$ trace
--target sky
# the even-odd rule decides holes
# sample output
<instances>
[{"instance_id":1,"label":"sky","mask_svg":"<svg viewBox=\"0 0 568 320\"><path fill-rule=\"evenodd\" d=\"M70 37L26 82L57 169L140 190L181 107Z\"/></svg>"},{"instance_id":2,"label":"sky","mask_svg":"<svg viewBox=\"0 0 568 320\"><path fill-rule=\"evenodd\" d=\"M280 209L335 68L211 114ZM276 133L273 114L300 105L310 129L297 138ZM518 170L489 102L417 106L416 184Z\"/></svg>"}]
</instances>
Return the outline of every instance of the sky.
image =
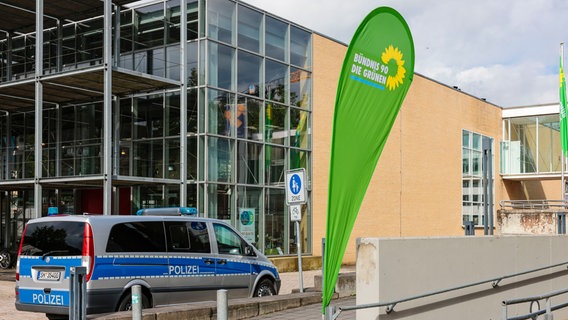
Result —
<instances>
[{"instance_id":1,"label":"sky","mask_svg":"<svg viewBox=\"0 0 568 320\"><path fill-rule=\"evenodd\" d=\"M364 0L241 0L247 3L336 40L348 44L361 21L374 9L381 6L391 6L403 16L411 30L415 47L415 72L449 86L457 86L462 91L502 107L508 107L555 103L559 102L559 77L560 43L568 41L568 0L562 0ZM568 43L565 50L568 56Z\"/></svg>"}]
</instances>

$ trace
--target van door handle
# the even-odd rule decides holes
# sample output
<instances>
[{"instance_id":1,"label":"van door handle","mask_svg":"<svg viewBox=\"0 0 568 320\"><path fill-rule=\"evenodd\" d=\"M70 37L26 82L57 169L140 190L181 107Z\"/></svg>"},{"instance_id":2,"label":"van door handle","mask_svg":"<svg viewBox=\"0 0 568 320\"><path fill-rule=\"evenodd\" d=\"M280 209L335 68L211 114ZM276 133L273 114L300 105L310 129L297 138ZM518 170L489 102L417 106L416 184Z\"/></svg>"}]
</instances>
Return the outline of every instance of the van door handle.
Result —
<instances>
[{"instance_id":1,"label":"van door handle","mask_svg":"<svg viewBox=\"0 0 568 320\"><path fill-rule=\"evenodd\" d=\"M210 265L214 263L214 260L210 259L204 259L204 263L207 265Z\"/></svg>"},{"instance_id":2,"label":"van door handle","mask_svg":"<svg viewBox=\"0 0 568 320\"><path fill-rule=\"evenodd\" d=\"M228 262L227 261L226 259L219 259L218 262L218 264L223 265L224 265Z\"/></svg>"}]
</instances>

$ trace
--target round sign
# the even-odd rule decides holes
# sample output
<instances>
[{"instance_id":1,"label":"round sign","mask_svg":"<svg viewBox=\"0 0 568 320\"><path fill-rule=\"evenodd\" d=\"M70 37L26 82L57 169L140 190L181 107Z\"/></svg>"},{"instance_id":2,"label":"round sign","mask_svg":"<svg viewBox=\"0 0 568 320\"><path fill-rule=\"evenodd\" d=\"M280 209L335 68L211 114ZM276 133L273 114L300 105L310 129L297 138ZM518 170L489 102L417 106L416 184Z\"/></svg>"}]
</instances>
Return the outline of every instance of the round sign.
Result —
<instances>
[{"instance_id":1,"label":"round sign","mask_svg":"<svg viewBox=\"0 0 568 320\"><path fill-rule=\"evenodd\" d=\"M300 176L297 174L293 174L290 179L289 184L289 190L293 193L291 194L297 195L302 189L302 182Z\"/></svg>"}]
</instances>

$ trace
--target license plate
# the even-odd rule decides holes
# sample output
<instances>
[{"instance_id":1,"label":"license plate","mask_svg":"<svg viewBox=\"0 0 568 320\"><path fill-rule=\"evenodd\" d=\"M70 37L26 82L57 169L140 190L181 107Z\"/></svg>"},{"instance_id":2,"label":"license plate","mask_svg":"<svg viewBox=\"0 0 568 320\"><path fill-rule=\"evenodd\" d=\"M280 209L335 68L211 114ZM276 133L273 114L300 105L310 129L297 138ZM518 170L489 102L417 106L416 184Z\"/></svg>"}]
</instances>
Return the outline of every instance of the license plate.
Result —
<instances>
[{"instance_id":1,"label":"license plate","mask_svg":"<svg viewBox=\"0 0 568 320\"><path fill-rule=\"evenodd\" d=\"M61 273L56 271L40 271L38 275L38 280L55 281L59 281Z\"/></svg>"}]
</instances>

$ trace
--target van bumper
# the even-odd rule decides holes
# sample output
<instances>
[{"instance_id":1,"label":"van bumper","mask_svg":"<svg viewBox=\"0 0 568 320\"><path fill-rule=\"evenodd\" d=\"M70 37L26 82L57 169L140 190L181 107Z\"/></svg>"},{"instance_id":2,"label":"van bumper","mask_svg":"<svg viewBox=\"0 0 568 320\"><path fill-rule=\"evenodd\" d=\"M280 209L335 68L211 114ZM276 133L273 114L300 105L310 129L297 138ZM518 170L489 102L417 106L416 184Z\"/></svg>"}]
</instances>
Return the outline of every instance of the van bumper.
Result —
<instances>
[{"instance_id":1,"label":"van bumper","mask_svg":"<svg viewBox=\"0 0 568 320\"><path fill-rule=\"evenodd\" d=\"M69 312L69 307L38 304L26 304L16 301L15 304L16 310L20 311L33 312L43 313L50 314L56 314L67 315Z\"/></svg>"},{"instance_id":2,"label":"van bumper","mask_svg":"<svg viewBox=\"0 0 568 320\"><path fill-rule=\"evenodd\" d=\"M114 312L113 304L118 302L119 297L120 299L120 292L104 290L94 291L95 292L87 291L87 297L86 314L92 314L110 312ZM68 315L69 313L69 306L63 306L44 304L40 304L22 303L18 298L15 302L16 310L21 311L43 313L49 314ZM110 301L114 303L109 303Z\"/></svg>"}]
</instances>

